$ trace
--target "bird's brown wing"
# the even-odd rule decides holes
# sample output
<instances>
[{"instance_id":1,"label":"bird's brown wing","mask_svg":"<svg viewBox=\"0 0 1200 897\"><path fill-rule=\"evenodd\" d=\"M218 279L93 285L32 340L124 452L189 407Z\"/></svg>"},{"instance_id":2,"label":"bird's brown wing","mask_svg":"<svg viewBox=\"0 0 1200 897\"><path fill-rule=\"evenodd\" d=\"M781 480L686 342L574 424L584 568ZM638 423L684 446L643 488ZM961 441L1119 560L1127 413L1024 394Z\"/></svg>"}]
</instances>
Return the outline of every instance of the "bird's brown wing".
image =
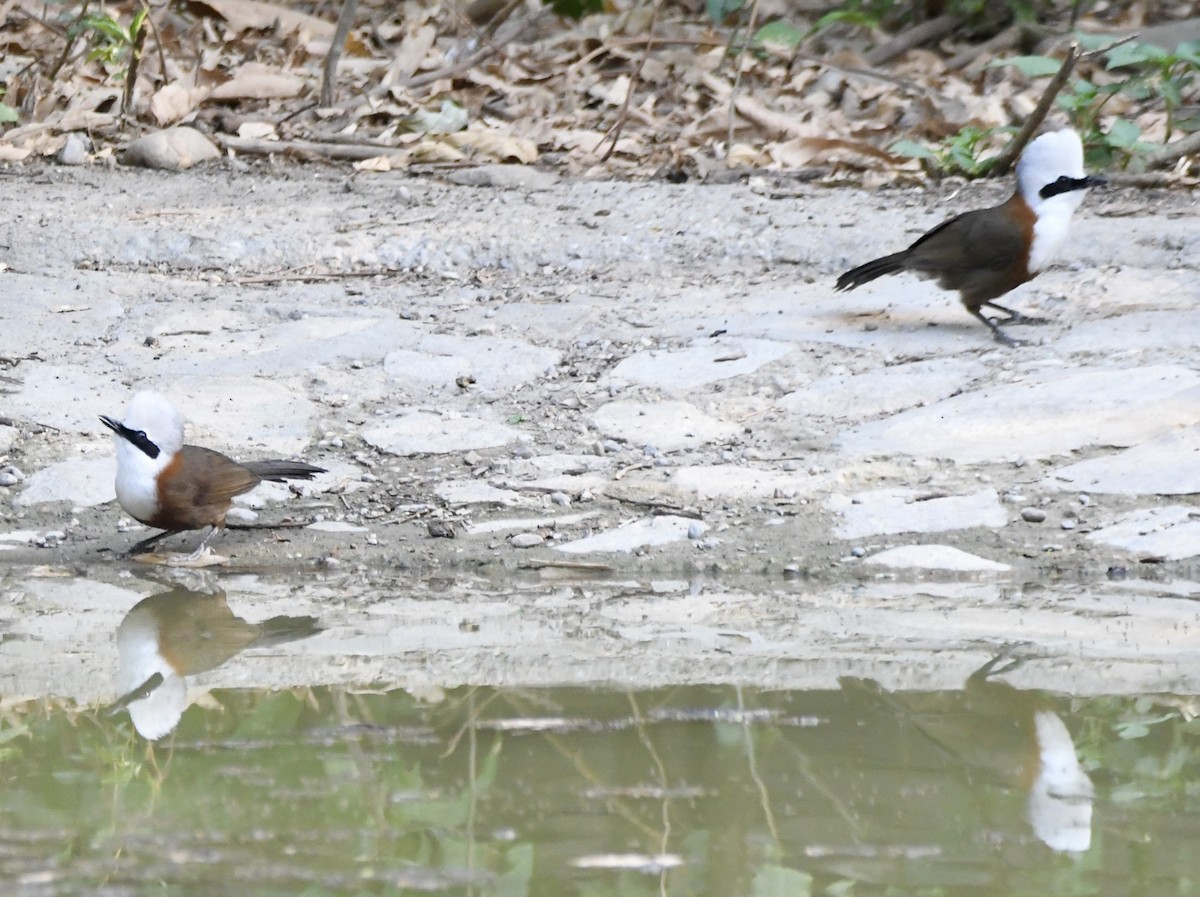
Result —
<instances>
[{"instance_id":1,"label":"bird's brown wing","mask_svg":"<svg viewBox=\"0 0 1200 897\"><path fill-rule=\"evenodd\" d=\"M997 221L1004 222L1005 218L996 215L1006 209L1007 203L997 208L967 212L947 221L925 234L910 247L907 267L935 274L943 272L960 272L971 268L989 270L1003 270L1025 262L1028 250L1022 227L997 226Z\"/></svg>"},{"instance_id":2,"label":"bird's brown wing","mask_svg":"<svg viewBox=\"0 0 1200 897\"><path fill-rule=\"evenodd\" d=\"M186 523L185 529L198 529L208 525L220 526L234 496L247 492L260 482L259 477L221 453L198 446L185 445L160 478L160 506L173 511L176 517L176 524ZM176 525L167 528L176 529L181 528Z\"/></svg>"}]
</instances>

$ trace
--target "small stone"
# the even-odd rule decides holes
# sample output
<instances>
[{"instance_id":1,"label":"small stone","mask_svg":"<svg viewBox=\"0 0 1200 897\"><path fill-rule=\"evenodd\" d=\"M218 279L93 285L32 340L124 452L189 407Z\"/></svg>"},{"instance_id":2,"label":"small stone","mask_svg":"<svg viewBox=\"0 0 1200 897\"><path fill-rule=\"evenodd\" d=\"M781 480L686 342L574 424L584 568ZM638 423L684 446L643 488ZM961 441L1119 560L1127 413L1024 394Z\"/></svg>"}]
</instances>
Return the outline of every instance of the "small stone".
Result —
<instances>
[{"instance_id":1,"label":"small stone","mask_svg":"<svg viewBox=\"0 0 1200 897\"><path fill-rule=\"evenodd\" d=\"M800 565L795 563L791 563L784 566L783 571L786 576L798 576L801 571Z\"/></svg>"},{"instance_id":2,"label":"small stone","mask_svg":"<svg viewBox=\"0 0 1200 897\"><path fill-rule=\"evenodd\" d=\"M866 549L861 546L855 546L851 548L851 556L858 558L863 558L866 554Z\"/></svg>"},{"instance_id":3,"label":"small stone","mask_svg":"<svg viewBox=\"0 0 1200 897\"><path fill-rule=\"evenodd\" d=\"M1025 522L1038 523L1043 522L1046 518L1046 513L1041 509L1033 507L1027 507L1021 510L1021 517Z\"/></svg>"},{"instance_id":4,"label":"small stone","mask_svg":"<svg viewBox=\"0 0 1200 897\"><path fill-rule=\"evenodd\" d=\"M55 157L59 164L69 166L76 166L84 164L87 160L90 143L86 137L79 133L73 132L66 135L66 141Z\"/></svg>"},{"instance_id":5,"label":"small stone","mask_svg":"<svg viewBox=\"0 0 1200 897\"><path fill-rule=\"evenodd\" d=\"M1077 520L1070 518L1065 518L1059 523L1062 530L1071 530L1075 528L1077 524Z\"/></svg>"},{"instance_id":6,"label":"small stone","mask_svg":"<svg viewBox=\"0 0 1200 897\"><path fill-rule=\"evenodd\" d=\"M6 471L0 471L0 487L7 487L17 484L19 481L17 477L9 471L5 470Z\"/></svg>"},{"instance_id":7,"label":"small stone","mask_svg":"<svg viewBox=\"0 0 1200 897\"><path fill-rule=\"evenodd\" d=\"M621 444L611 439L607 439L602 443L603 453L615 453L621 451Z\"/></svg>"},{"instance_id":8,"label":"small stone","mask_svg":"<svg viewBox=\"0 0 1200 897\"><path fill-rule=\"evenodd\" d=\"M1091 503L1091 499L1089 495L1085 494L1079 494L1078 499L1079 503L1084 507L1088 507Z\"/></svg>"},{"instance_id":9,"label":"small stone","mask_svg":"<svg viewBox=\"0 0 1200 897\"><path fill-rule=\"evenodd\" d=\"M483 458L475 451L470 451L463 456L462 461L464 465L473 467L479 465Z\"/></svg>"},{"instance_id":10,"label":"small stone","mask_svg":"<svg viewBox=\"0 0 1200 897\"><path fill-rule=\"evenodd\" d=\"M660 453L659 449L652 444L648 444L643 447L643 454L650 457L657 457Z\"/></svg>"},{"instance_id":11,"label":"small stone","mask_svg":"<svg viewBox=\"0 0 1200 897\"><path fill-rule=\"evenodd\" d=\"M4 472L14 477L16 482L24 482L25 476L19 468L15 466L10 465L4 468Z\"/></svg>"},{"instance_id":12,"label":"small stone","mask_svg":"<svg viewBox=\"0 0 1200 897\"><path fill-rule=\"evenodd\" d=\"M706 529L702 523L698 521L694 521L689 524L687 535L688 539L694 541L700 539L703 535Z\"/></svg>"},{"instance_id":13,"label":"small stone","mask_svg":"<svg viewBox=\"0 0 1200 897\"><path fill-rule=\"evenodd\" d=\"M565 507L570 505L571 501L569 496L561 491L551 493L550 498L551 502L559 506Z\"/></svg>"},{"instance_id":14,"label":"small stone","mask_svg":"<svg viewBox=\"0 0 1200 897\"><path fill-rule=\"evenodd\" d=\"M427 531L430 536L436 538L447 538L452 539L456 537L456 533L452 522L441 520L432 520L427 525Z\"/></svg>"},{"instance_id":15,"label":"small stone","mask_svg":"<svg viewBox=\"0 0 1200 897\"><path fill-rule=\"evenodd\" d=\"M528 460L534 456L534 452L531 446L522 444L514 448L512 453L515 458L523 460Z\"/></svg>"},{"instance_id":16,"label":"small stone","mask_svg":"<svg viewBox=\"0 0 1200 897\"><path fill-rule=\"evenodd\" d=\"M545 544L543 537L535 533L527 532L513 535L509 541L513 548L522 549L535 547Z\"/></svg>"}]
</instances>

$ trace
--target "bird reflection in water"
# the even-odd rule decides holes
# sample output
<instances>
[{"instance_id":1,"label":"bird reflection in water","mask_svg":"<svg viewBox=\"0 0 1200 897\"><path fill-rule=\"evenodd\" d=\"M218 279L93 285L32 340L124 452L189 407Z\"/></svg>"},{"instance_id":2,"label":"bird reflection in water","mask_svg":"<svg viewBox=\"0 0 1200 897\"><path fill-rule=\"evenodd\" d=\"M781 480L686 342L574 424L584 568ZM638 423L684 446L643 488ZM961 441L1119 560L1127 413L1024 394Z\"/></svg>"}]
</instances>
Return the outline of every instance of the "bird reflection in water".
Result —
<instances>
[{"instance_id":1,"label":"bird reflection in water","mask_svg":"<svg viewBox=\"0 0 1200 897\"><path fill-rule=\"evenodd\" d=\"M277 616L255 624L236 616L228 606L224 592L202 593L175 584L167 591L143 599L128 612L117 630L118 665L117 690L121 696L108 710L113 714L127 707L138 734L155 741L172 731L189 705L186 677L217 668L240 652L255 648L263 648L305 638L321 631L314 616Z\"/></svg>"},{"instance_id":2,"label":"bird reflection in water","mask_svg":"<svg viewBox=\"0 0 1200 897\"><path fill-rule=\"evenodd\" d=\"M979 786L993 780L1019 787L1025 796L1024 815L1036 838L1054 851L1079 854L1090 848L1094 789L1092 781L1080 766L1070 732L1043 692L1020 689L991 677L1013 671L1024 662L1006 650L969 676L962 691L919 695L884 692L874 681L843 678L842 687L869 701L888 716L900 715L918 729L944 759L952 758L958 766L990 775L968 777Z\"/></svg>"}]
</instances>

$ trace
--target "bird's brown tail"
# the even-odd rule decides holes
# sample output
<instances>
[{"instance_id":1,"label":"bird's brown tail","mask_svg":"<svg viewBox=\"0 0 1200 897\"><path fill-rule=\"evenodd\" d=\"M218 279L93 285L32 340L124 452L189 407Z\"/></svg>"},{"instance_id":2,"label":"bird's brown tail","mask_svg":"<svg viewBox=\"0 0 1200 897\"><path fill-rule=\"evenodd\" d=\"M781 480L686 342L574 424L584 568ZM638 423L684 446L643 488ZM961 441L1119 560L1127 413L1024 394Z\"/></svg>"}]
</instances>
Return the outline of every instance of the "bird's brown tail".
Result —
<instances>
[{"instance_id":1,"label":"bird's brown tail","mask_svg":"<svg viewBox=\"0 0 1200 897\"><path fill-rule=\"evenodd\" d=\"M283 482L289 479L300 479L311 480L316 474L325 473L325 469L301 462L280 460L259 461L245 462L241 465L263 480L278 482Z\"/></svg>"},{"instance_id":2,"label":"bird's brown tail","mask_svg":"<svg viewBox=\"0 0 1200 897\"><path fill-rule=\"evenodd\" d=\"M873 260L842 274L836 284L836 289L840 291L854 289L881 276L899 271L904 269L908 251L906 250Z\"/></svg>"}]
</instances>

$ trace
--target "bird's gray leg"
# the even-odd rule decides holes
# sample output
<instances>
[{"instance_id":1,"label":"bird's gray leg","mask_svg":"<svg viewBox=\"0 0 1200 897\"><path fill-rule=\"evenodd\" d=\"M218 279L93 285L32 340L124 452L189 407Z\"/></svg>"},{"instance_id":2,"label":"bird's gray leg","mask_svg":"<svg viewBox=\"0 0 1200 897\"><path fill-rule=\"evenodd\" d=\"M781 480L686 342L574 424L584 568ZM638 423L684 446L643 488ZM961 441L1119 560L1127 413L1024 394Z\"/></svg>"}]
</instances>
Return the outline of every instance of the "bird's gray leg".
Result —
<instances>
[{"instance_id":1,"label":"bird's gray leg","mask_svg":"<svg viewBox=\"0 0 1200 897\"><path fill-rule=\"evenodd\" d=\"M1008 325L1042 325L1051 323L1049 319L1026 315L998 304L992 301L986 301L982 304L991 307L1005 313L1008 317L996 323Z\"/></svg>"}]
</instances>

